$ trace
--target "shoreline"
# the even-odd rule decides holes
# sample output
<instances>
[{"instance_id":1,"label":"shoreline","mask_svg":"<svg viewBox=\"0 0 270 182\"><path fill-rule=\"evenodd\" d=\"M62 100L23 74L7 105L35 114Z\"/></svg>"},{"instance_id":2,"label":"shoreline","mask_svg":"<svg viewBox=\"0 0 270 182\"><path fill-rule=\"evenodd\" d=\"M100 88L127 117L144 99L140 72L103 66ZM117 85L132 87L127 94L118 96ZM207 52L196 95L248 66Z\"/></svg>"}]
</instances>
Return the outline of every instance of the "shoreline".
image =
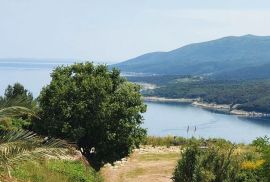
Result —
<instances>
[{"instance_id":1,"label":"shoreline","mask_svg":"<svg viewBox=\"0 0 270 182\"><path fill-rule=\"evenodd\" d=\"M270 115L270 113L263 113L252 111L251 112L242 110L234 109L235 108L231 106L226 104L219 104L202 102L199 98L195 99L181 98L174 98L156 97L144 97L144 101L151 102L170 103L177 103L190 104L196 107L199 107L208 110L220 112L227 114L229 114L244 117L269 117Z\"/></svg>"}]
</instances>

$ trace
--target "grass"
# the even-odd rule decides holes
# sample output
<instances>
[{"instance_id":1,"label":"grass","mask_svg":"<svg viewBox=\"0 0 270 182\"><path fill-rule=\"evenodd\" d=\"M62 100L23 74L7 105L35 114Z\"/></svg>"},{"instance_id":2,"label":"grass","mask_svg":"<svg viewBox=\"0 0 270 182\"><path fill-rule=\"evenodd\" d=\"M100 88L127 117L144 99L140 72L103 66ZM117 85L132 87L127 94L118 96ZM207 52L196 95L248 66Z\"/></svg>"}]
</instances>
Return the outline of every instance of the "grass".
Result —
<instances>
[{"instance_id":1,"label":"grass","mask_svg":"<svg viewBox=\"0 0 270 182\"><path fill-rule=\"evenodd\" d=\"M88 166L84 165L82 161L77 161L55 160L49 160L44 162L26 162L17 166L12 172L12 176L19 181L42 182L79 182L101 182L102 180L98 173L95 170Z\"/></svg>"},{"instance_id":2,"label":"grass","mask_svg":"<svg viewBox=\"0 0 270 182\"><path fill-rule=\"evenodd\" d=\"M137 168L136 168L132 170L127 172L126 175L127 178L134 178L142 175L146 173L146 170L143 168L139 167Z\"/></svg>"},{"instance_id":3,"label":"grass","mask_svg":"<svg viewBox=\"0 0 270 182\"><path fill-rule=\"evenodd\" d=\"M137 167L134 166L127 171L123 176L122 174L122 179L139 180L137 179L142 178L148 182L149 181L154 181L162 176L170 176L176 164L176 162L180 157L180 153L178 152L166 152L162 153L148 153L136 155L136 162L134 163Z\"/></svg>"},{"instance_id":4,"label":"grass","mask_svg":"<svg viewBox=\"0 0 270 182\"><path fill-rule=\"evenodd\" d=\"M172 175L177 164L182 155L179 149L185 150L186 147L190 145L195 144L202 148L203 151L204 149L213 146L219 147L221 151L230 149L234 144L230 142L223 139L208 139L198 138L200 139L192 138L187 139L180 137L175 137L171 136L163 137L158 137L148 136L146 139L144 144L148 146L142 146L142 151L137 151L131 154L129 161L123 165L116 168L112 168L108 167L103 169L102 173L106 182L123 182L142 181L146 182L159 181L169 181ZM245 159L252 162L255 161L255 163L245 163L242 165L249 166L253 165L256 167L262 161L258 161L259 157L256 152L255 148L251 145L237 144L235 149L234 155L241 157L245 157ZM176 146L169 149L165 147L169 147L172 146Z\"/></svg>"},{"instance_id":5,"label":"grass","mask_svg":"<svg viewBox=\"0 0 270 182\"><path fill-rule=\"evenodd\" d=\"M169 181L177 162L181 156L180 152L180 148L176 147L173 148L174 150L167 149L166 147L150 147L149 145L144 148L142 145L143 150L139 151L136 151L130 155L129 161L120 166L116 168L108 167L103 168L101 172L104 178L105 182L125 182L142 181L146 182L159 181Z\"/></svg>"},{"instance_id":6,"label":"grass","mask_svg":"<svg viewBox=\"0 0 270 182\"><path fill-rule=\"evenodd\" d=\"M173 146L177 146L182 145L186 143L187 143L187 139L186 139L182 137L164 136L166 137L149 136L148 136L145 141L144 143L145 145L158 146L168 146L166 147Z\"/></svg>"},{"instance_id":7,"label":"grass","mask_svg":"<svg viewBox=\"0 0 270 182\"><path fill-rule=\"evenodd\" d=\"M155 153L149 153L140 155L138 158L140 161L162 161L160 160L168 161L172 161L170 160L174 161L178 159L179 159L180 155L181 154L177 153L173 152L175 153L163 153L159 154Z\"/></svg>"},{"instance_id":8,"label":"grass","mask_svg":"<svg viewBox=\"0 0 270 182\"><path fill-rule=\"evenodd\" d=\"M183 146L181 147L187 146L193 143L193 144L196 143L202 146L207 145L216 145L224 147L227 146L231 146L232 144L231 142L224 139L218 138L212 138L208 139L200 138L186 138L178 136L167 136L163 137L153 136L147 136L143 144L146 145L150 145L154 147L157 146L168 146L166 147L175 146ZM241 145L240 143L239 146Z\"/></svg>"}]
</instances>

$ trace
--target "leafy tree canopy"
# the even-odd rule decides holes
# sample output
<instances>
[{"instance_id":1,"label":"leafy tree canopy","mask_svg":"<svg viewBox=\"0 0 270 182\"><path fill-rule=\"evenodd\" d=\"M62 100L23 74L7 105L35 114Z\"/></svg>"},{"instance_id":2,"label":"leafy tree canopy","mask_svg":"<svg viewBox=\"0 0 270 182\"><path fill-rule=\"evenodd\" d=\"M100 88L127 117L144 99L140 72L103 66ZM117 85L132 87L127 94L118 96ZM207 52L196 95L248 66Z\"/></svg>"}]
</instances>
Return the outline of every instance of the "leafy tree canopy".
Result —
<instances>
[{"instance_id":1,"label":"leafy tree canopy","mask_svg":"<svg viewBox=\"0 0 270 182\"><path fill-rule=\"evenodd\" d=\"M147 110L144 104L139 91L140 87L127 81L120 77L120 72L114 69L110 72L106 65L94 65L91 63L87 62L85 63L80 63L69 66L61 66L56 68L51 75L52 79L51 83L43 88L39 97L39 102L41 110L40 116L41 120L34 123L35 130L53 136L68 139L77 143L79 147L83 150L83 154L91 161L100 164L104 162L112 162L129 154L132 148L139 145L146 133L145 129L141 128L143 118L141 114Z\"/></svg>"},{"instance_id":2,"label":"leafy tree canopy","mask_svg":"<svg viewBox=\"0 0 270 182\"><path fill-rule=\"evenodd\" d=\"M23 85L19 83L15 83L14 85L8 85L8 86L5 91L4 96L1 96L0 99L0 105L2 106L4 105L5 107L10 106L14 106L14 105L18 106L33 107L34 105L33 101L33 97L32 93L25 89Z\"/></svg>"}]
</instances>

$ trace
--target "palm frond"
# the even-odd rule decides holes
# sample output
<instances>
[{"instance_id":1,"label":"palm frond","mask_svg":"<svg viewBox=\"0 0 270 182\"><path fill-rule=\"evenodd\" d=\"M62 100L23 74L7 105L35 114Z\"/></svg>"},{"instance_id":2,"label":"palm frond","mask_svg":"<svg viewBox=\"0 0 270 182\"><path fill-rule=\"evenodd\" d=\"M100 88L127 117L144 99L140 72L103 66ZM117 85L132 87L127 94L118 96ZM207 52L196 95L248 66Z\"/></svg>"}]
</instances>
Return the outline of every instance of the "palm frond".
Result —
<instances>
[{"instance_id":1,"label":"palm frond","mask_svg":"<svg viewBox=\"0 0 270 182\"><path fill-rule=\"evenodd\" d=\"M15 131L2 132L0 135L0 168L8 170L13 167L17 164L24 161L35 160L45 158L59 158L65 155L67 151L67 145L65 141L54 139L50 139L46 140L42 139L32 132L28 131L20 130Z\"/></svg>"},{"instance_id":2,"label":"palm frond","mask_svg":"<svg viewBox=\"0 0 270 182\"><path fill-rule=\"evenodd\" d=\"M25 107L17 106L11 106L9 107L8 107L0 109L0 119L8 117L16 117L24 115L34 116L37 117L35 114L32 110Z\"/></svg>"},{"instance_id":3,"label":"palm frond","mask_svg":"<svg viewBox=\"0 0 270 182\"><path fill-rule=\"evenodd\" d=\"M0 104L0 108L4 108L14 106L19 106L29 108L29 109L33 107L32 106L27 99L28 98L22 97L16 97L14 98L5 98L1 100Z\"/></svg>"}]
</instances>

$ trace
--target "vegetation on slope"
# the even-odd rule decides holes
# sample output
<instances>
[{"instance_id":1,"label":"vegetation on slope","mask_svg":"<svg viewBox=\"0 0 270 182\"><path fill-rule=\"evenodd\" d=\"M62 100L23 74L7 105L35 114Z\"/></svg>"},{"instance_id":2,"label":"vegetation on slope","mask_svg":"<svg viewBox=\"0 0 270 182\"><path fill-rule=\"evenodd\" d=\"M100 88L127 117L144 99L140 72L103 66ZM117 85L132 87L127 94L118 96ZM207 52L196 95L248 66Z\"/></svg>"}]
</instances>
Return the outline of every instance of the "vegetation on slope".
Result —
<instances>
[{"instance_id":1,"label":"vegetation on slope","mask_svg":"<svg viewBox=\"0 0 270 182\"><path fill-rule=\"evenodd\" d=\"M67 148L68 146L64 141L46 137L46 138L38 136L32 132L23 130L21 129L29 129L33 118L38 119L38 117L34 109L36 106L31 93L20 84L18 82L12 86L9 85L4 96L0 98L0 165L0 181L61 181L84 181L93 182L102 181L96 171L89 166L84 164L83 161L71 161L63 160L63 158L74 155L71 149Z\"/></svg>"},{"instance_id":2,"label":"vegetation on slope","mask_svg":"<svg viewBox=\"0 0 270 182\"><path fill-rule=\"evenodd\" d=\"M178 182L221 182L225 181L244 182L258 181L263 182L267 182L270 180L269 171L270 170L269 163L269 151L270 147L269 142L269 138L265 137L266 138L258 138L250 145L243 146L239 145L235 145L227 142L212 143L204 145L203 146L195 140L192 141L184 151L180 160L179 160L174 172L173 181Z\"/></svg>"},{"instance_id":3,"label":"vegetation on slope","mask_svg":"<svg viewBox=\"0 0 270 182\"><path fill-rule=\"evenodd\" d=\"M63 182L101 182L102 180L101 176L93 169L89 166L85 164L81 161L56 160L47 160L45 161L39 161L33 162L29 161L18 165L16 167L12 172L13 177L20 181L43 182L58 182L56 181Z\"/></svg>"},{"instance_id":4,"label":"vegetation on slope","mask_svg":"<svg viewBox=\"0 0 270 182\"><path fill-rule=\"evenodd\" d=\"M211 41L188 45L168 52L155 52L143 55L111 66L112 67L116 67L120 69L124 72L150 73L154 74L169 75L175 74L182 75L210 75L215 78L222 79L247 79L270 78L270 72L268 71L270 67L270 53L269 55L270 40L270 36L259 36L248 35L237 37L231 36Z\"/></svg>"},{"instance_id":5,"label":"vegetation on slope","mask_svg":"<svg viewBox=\"0 0 270 182\"><path fill-rule=\"evenodd\" d=\"M141 92L146 96L153 96L171 98L200 98L204 102L222 104L227 104L235 107L235 109L239 109L247 111L254 111L261 112L270 113L270 92L266 92L270 89L270 80L253 80L243 81L237 80L231 81L203 79L199 77L194 77L186 76L186 77L174 75L165 75L163 76L133 77L128 77L129 80L136 82L145 82L149 83L158 84L154 90L149 90Z\"/></svg>"}]
</instances>

